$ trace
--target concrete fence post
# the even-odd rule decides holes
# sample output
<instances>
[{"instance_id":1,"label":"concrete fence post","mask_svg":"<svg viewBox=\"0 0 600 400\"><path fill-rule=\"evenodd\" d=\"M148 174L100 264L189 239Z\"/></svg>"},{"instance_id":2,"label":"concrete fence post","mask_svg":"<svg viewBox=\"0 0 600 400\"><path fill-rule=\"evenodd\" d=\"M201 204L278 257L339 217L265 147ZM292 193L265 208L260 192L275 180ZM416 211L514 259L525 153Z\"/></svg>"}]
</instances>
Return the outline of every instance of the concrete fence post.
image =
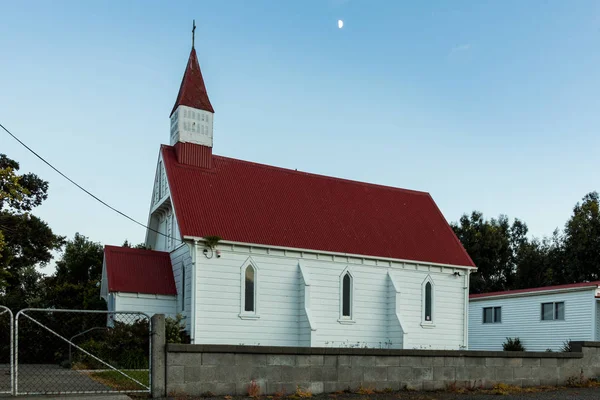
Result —
<instances>
[{"instance_id":1,"label":"concrete fence post","mask_svg":"<svg viewBox=\"0 0 600 400\"><path fill-rule=\"evenodd\" d=\"M166 397L166 339L165 318L165 314L155 314L151 320L152 333L151 334L151 359L152 363L151 374L151 394L153 398L161 398Z\"/></svg>"}]
</instances>

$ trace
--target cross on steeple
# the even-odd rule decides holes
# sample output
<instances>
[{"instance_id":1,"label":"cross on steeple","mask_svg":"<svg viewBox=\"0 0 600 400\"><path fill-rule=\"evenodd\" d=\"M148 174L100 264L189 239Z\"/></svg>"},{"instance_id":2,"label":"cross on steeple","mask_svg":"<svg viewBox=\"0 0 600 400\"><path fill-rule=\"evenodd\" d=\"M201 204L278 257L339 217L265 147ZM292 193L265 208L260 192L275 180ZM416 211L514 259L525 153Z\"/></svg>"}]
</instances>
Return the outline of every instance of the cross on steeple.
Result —
<instances>
[{"instance_id":1,"label":"cross on steeple","mask_svg":"<svg viewBox=\"0 0 600 400\"><path fill-rule=\"evenodd\" d=\"M195 31L196 29L195 20L193 20L192 38L192 48L194 48L195 38Z\"/></svg>"}]
</instances>

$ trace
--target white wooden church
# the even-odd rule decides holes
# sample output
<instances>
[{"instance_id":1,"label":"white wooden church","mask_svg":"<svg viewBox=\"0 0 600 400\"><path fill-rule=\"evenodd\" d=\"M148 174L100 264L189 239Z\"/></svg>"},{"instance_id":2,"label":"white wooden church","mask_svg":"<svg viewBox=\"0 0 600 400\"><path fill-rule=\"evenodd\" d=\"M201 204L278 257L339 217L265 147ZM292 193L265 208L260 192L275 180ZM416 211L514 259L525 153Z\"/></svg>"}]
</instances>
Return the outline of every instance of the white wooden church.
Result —
<instances>
[{"instance_id":1,"label":"white wooden church","mask_svg":"<svg viewBox=\"0 0 600 400\"><path fill-rule=\"evenodd\" d=\"M430 195L426 193L329 177L275 167L213 154L214 109L209 99L195 51L192 47L178 95L171 113L170 144L160 146L145 243L152 251L106 246L101 293L111 311L143 311L149 313L182 314L192 343L205 344L341 347L458 349L467 347L469 274L476 268Z\"/></svg>"}]
</instances>

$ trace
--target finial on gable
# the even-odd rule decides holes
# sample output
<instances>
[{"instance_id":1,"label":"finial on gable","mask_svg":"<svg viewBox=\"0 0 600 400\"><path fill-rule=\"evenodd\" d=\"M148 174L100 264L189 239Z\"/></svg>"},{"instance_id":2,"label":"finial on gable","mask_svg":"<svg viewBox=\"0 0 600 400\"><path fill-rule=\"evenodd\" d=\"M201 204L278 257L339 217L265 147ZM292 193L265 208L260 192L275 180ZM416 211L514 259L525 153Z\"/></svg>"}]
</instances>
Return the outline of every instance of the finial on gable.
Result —
<instances>
[{"instance_id":1,"label":"finial on gable","mask_svg":"<svg viewBox=\"0 0 600 400\"><path fill-rule=\"evenodd\" d=\"M196 29L195 20L193 20L192 38L192 48L194 48L195 42L195 31Z\"/></svg>"}]
</instances>

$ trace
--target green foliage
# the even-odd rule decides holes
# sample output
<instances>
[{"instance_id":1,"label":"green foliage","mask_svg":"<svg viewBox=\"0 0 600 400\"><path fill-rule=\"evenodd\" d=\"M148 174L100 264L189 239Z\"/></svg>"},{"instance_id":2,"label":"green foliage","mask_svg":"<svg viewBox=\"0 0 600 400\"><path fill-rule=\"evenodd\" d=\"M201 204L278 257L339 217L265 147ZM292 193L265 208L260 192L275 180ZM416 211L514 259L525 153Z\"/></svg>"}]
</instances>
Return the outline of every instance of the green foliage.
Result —
<instances>
[{"instance_id":1,"label":"green foliage","mask_svg":"<svg viewBox=\"0 0 600 400\"><path fill-rule=\"evenodd\" d=\"M563 345L561 349L562 352L573 352L572 342L570 339L563 342Z\"/></svg>"},{"instance_id":2,"label":"green foliage","mask_svg":"<svg viewBox=\"0 0 600 400\"><path fill-rule=\"evenodd\" d=\"M28 285L31 289L31 282L23 282L22 278L32 278L32 272L26 270L37 266L44 266L52 259L52 251L59 249L63 243L63 238L54 234L47 224L38 218L30 214L31 210L42 203L47 197L48 183L31 173L19 175L19 164L5 155L0 153L0 303L13 308L22 308L30 305L25 301L26 294L23 286Z\"/></svg>"},{"instance_id":3,"label":"green foliage","mask_svg":"<svg viewBox=\"0 0 600 400\"><path fill-rule=\"evenodd\" d=\"M103 248L101 244L96 242L91 241L86 237L77 232L72 240L67 241L64 252L60 260L56 264L56 271L55 276L59 281L77 284L87 283L91 280L99 280L101 277L103 261Z\"/></svg>"},{"instance_id":4,"label":"green foliage","mask_svg":"<svg viewBox=\"0 0 600 400\"><path fill-rule=\"evenodd\" d=\"M127 240L126 239L122 245L122 247L130 248L139 249L151 250L151 248L144 243L140 243L136 245L133 245Z\"/></svg>"},{"instance_id":5,"label":"green foliage","mask_svg":"<svg viewBox=\"0 0 600 400\"><path fill-rule=\"evenodd\" d=\"M516 218L511 224L506 216L486 220L480 212L475 211L470 215L463 215L458 223L451 223L452 228L478 268L477 273L471 275L471 293L479 293L600 280L600 195L596 192L591 192L575 205L572 215L565 225L564 233L556 229L551 236L540 239L527 237L527 225Z\"/></svg>"},{"instance_id":6,"label":"green foliage","mask_svg":"<svg viewBox=\"0 0 600 400\"><path fill-rule=\"evenodd\" d=\"M149 352L149 340L148 321L140 319L133 323L127 323L115 321L113 328L107 330L106 333L98 337L89 339L80 346L95 356L117 368L138 369L148 368ZM103 365L91 357L82 352L78 352L74 361L93 368L103 368Z\"/></svg>"},{"instance_id":7,"label":"green foliage","mask_svg":"<svg viewBox=\"0 0 600 400\"><path fill-rule=\"evenodd\" d=\"M68 241L61 257L56 263L56 272L44 280L47 288L46 295L46 306L55 308L76 309L93 309L106 310L106 302L100 298L100 292L99 283L101 279L103 260L103 249L101 244L90 240L77 232L73 239Z\"/></svg>"},{"instance_id":8,"label":"green foliage","mask_svg":"<svg viewBox=\"0 0 600 400\"><path fill-rule=\"evenodd\" d=\"M506 338L507 340L503 344L503 350L506 351L525 351L525 348L518 337L514 338Z\"/></svg>"},{"instance_id":9,"label":"green foliage","mask_svg":"<svg viewBox=\"0 0 600 400\"><path fill-rule=\"evenodd\" d=\"M33 268L34 266L43 267L52 259L52 251L57 250L63 245L64 238L55 235L47 224L35 216L28 214L19 214L9 211L0 211L0 229L3 233L5 244L1 252L0 261L0 273L4 278L0 283L0 302L11 307L27 307L27 303L21 302L11 303L3 301L2 297L12 297L13 300L22 297L24 294L22 276L32 276L24 271L28 268Z\"/></svg>"},{"instance_id":10,"label":"green foliage","mask_svg":"<svg viewBox=\"0 0 600 400\"><path fill-rule=\"evenodd\" d=\"M214 249L222 239L220 236L212 235L207 236L203 237L205 245L209 248L212 249Z\"/></svg>"},{"instance_id":11,"label":"green foliage","mask_svg":"<svg viewBox=\"0 0 600 400\"><path fill-rule=\"evenodd\" d=\"M89 377L115 390L139 390L143 388L131 379L129 377L133 378L145 386L149 386L149 372L146 370L126 370L120 371L129 376L127 377L118 371L108 371L94 372L89 375Z\"/></svg>"},{"instance_id":12,"label":"green foliage","mask_svg":"<svg viewBox=\"0 0 600 400\"><path fill-rule=\"evenodd\" d=\"M177 314L175 318L169 317L165 318L166 334L166 339L167 343L183 343L183 336L182 338L184 326L183 321L183 317L181 314Z\"/></svg>"},{"instance_id":13,"label":"green foliage","mask_svg":"<svg viewBox=\"0 0 600 400\"><path fill-rule=\"evenodd\" d=\"M582 202L575 205L572 216L566 223L564 233L564 246L565 258L568 262L568 267L562 271L565 282L572 282L593 281L600 280L600 200L598 192L592 192L583 197Z\"/></svg>"},{"instance_id":14,"label":"green foliage","mask_svg":"<svg viewBox=\"0 0 600 400\"><path fill-rule=\"evenodd\" d=\"M515 281L517 268L516 264L519 247L527 242L526 235L528 231L526 224L517 219L511 225L508 218L502 215L497 219L486 220L480 212L475 211L469 216L464 214L458 223L451 224L452 228L478 268L478 273L471 275L471 292L476 293L505 290L513 286Z\"/></svg>"},{"instance_id":15,"label":"green foliage","mask_svg":"<svg viewBox=\"0 0 600 400\"><path fill-rule=\"evenodd\" d=\"M48 183L39 178L37 175L31 173L20 175L17 174L20 168L19 163L9 158L4 154L0 154L0 211L6 208L21 212L28 212L42 203L47 197Z\"/></svg>"}]
</instances>

